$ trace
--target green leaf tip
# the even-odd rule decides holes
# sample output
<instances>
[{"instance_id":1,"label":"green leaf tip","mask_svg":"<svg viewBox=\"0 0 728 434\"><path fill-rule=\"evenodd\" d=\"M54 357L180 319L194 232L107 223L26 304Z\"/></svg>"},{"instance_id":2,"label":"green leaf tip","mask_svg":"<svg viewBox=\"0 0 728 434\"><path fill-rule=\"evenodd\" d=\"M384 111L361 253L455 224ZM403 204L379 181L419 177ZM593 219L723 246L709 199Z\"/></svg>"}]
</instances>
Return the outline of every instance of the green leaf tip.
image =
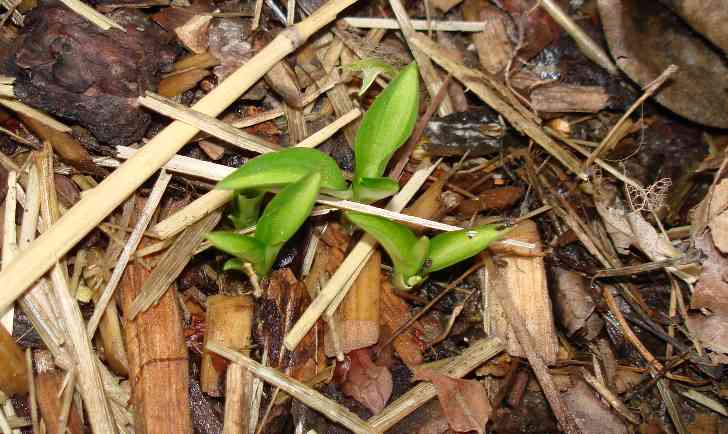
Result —
<instances>
[{"instance_id":1,"label":"green leaf tip","mask_svg":"<svg viewBox=\"0 0 728 434\"><path fill-rule=\"evenodd\" d=\"M348 185L335 161L328 155L316 149L308 148L289 148L276 152L266 153L252 159L219 182L215 188L229 190L267 189L283 186L297 181L311 172L318 172L321 176L321 188L331 190L346 190Z\"/></svg>"},{"instance_id":2,"label":"green leaf tip","mask_svg":"<svg viewBox=\"0 0 728 434\"><path fill-rule=\"evenodd\" d=\"M396 150L403 145L412 132L417 116L419 104L419 77L416 63L412 63L401 71L377 97L363 117L361 125L357 132L355 142L355 166L354 189L355 197L359 197L359 189L363 178L378 178L382 176L390 159Z\"/></svg>"},{"instance_id":3,"label":"green leaf tip","mask_svg":"<svg viewBox=\"0 0 728 434\"><path fill-rule=\"evenodd\" d=\"M417 238L412 230L405 226L377 216L354 212L345 212L346 217L353 223L375 238L388 254L394 266L393 282L399 289L410 289L422 279L416 276L422 267L429 250L429 239L425 237Z\"/></svg>"},{"instance_id":4,"label":"green leaf tip","mask_svg":"<svg viewBox=\"0 0 728 434\"><path fill-rule=\"evenodd\" d=\"M501 230L501 225L483 225L473 228L441 233L432 238L430 244L430 250L427 262L428 266L425 271L429 273L443 269L467 259L481 252L492 242L502 237L508 230Z\"/></svg>"}]
</instances>

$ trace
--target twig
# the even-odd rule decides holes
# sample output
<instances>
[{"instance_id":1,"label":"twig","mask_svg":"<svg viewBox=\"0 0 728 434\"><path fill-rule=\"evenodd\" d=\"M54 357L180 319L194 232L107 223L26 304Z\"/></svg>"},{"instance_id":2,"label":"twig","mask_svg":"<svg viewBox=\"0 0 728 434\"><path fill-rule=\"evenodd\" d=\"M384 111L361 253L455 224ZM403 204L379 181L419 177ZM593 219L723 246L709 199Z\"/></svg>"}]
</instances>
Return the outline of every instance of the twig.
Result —
<instances>
[{"instance_id":1,"label":"twig","mask_svg":"<svg viewBox=\"0 0 728 434\"><path fill-rule=\"evenodd\" d=\"M554 0L540 0L539 3L542 7L574 40L584 55L591 60L608 71L611 75L618 75L618 70L606 52L577 24L568 15Z\"/></svg>"},{"instance_id":2,"label":"twig","mask_svg":"<svg viewBox=\"0 0 728 434\"><path fill-rule=\"evenodd\" d=\"M2 259L2 265L4 269L12 261L18 250L17 239L17 228L15 223L17 202L17 172L11 171L7 173L7 191L5 199L4 217L3 224ZM5 327L12 334L14 315L14 309L11 304L7 310L0 311L1 316L0 320L1 326Z\"/></svg>"},{"instance_id":3,"label":"twig","mask_svg":"<svg viewBox=\"0 0 728 434\"><path fill-rule=\"evenodd\" d=\"M111 19L105 16L88 5L79 0L59 0L70 9L82 16L103 30L108 30L113 27L123 32L127 30Z\"/></svg>"},{"instance_id":4,"label":"twig","mask_svg":"<svg viewBox=\"0 0 728 434\"><path fill-rule=\"evenodd\" d=\"M161 96L148 91L144 97L138 97L139 104L155 111L169 117L195 127L211 135L236 146L243 149L259 153L266 153L275 151L277 146L258 137L240 130L211 116L206 115L184 106Z\"/></svg>"},{"instance_id":5,"label":"twig","mask_svg":"<svg viewBox=\"0 0 728 434\"><path fill-rule=\"evenodd\" d=\"M435 98L443 84L431 61L421 50L417 45L413 44L413 39L416 34L405 9L400 0L389 0L390 6L395 15L401 29L401 31L416 61L426 87L431 97ZM438 107L438 111L441 116L445 116L454 112L453 104L447 93Z\"/></svg>"},{"instance_id":6,"label":"twig","mask_svg":"<svg viewBox=\"0 0 728 434\"><path fill-rule=\"evenodd\" d=\"M636 425L640 424L640 418L629 410L619 398L608 388L584 368L580 368L579 372L584 380L598 392L617 412L632 423Z\"/></svg>"},{"instance_id":7,"label":"twig","mask_svg":"<svg viewBox=\"0 0 728 434\"><path fill-rule=\"evenodd\" d=\"M251 30L256 31L259 26L262 12L263 0L256 0L254 10L253 21L251 26Z\"/></svg>"},{"instance_id":8,"label":"twig","mask_svg":"<svg viewBox=\"0 0 728 434\"><path fill-rule=\"evenodd\" d=\"M29 372L28 379L29 391L28 400L30 404L30 409L33 433L34 434L40 434L40 428L38 416L38 404L36 394L35 376L33 373L33 360L32 351L30 348L26 348L26 367L28 374Z\"/></svg>"},{"instance_id":9,"label":"twig","mask_svg":"<svg viewBox=\"0 0 728 434\"><path fill-rule=\"evenodd\" d=\"M106 308L113 295L117 285L121 279L127 264L136 250L147 227L166 189L171 177L163 168L150 194L135 226L119 257L111 276L96 302L94 311L91 317L87 323L87 331L90 338L93 338L102 316L106 310Z\"/></svg>"},{"instance_id":10,"label":"twig","mask_svg":"<svg viewBox=\"0 0 728 434\"><path fill-rule=\"evenodd\" d=\"M15 112L20 113L34 119L47 126L61 132L70 132L71 128L40 111L25 104L19 101L5 98L0 98L0 105L1 105Z\"/></svg>"},{"instance_id":11,"label":"twig","mask_svg":"<svg viewBox=\"0 0 728 434\"><path fill-rule=\"evenodd\" d=\"M6 308L50 268L60 258L97 225L192 138L198 133L197 128L178 122L174 122L158 134L130 160L121 166L96 187L85 194L75 206L66 212L62 218L24 251L0 275L4 287L0 295L0 310ZM357 0L330 0L307 19L279 33L274 40L193 106L194 110L215 117L236 100L263 76L272 66L299 47L314 33L332 21L338 13ZM109 429L100 432L113 432Z\"/></svg>"},{"instance_id":12,"label":"twig","mask_svg":"<svg viewBox=\"0 0 728 434\"><path fill-rule=\"evenodd\" d=\"M295 147L303 147L314 148L329 138L336 132L357 118L361 115L361 111L356 108L341 116L331 123L312 134L305 139L295 145Z\"/></svg>"},{"instance_id":13,"label":"twig","mask_svg":"<svg viewBox=\"0 0 728 434\"><path fill-rule=\"evenodd\" d=\"M210 215L186 229L172 244L152 272L145 281L138 294L134 300L128 313L128 317L131 321L141 312L146 310L151 306L156 303L182 271L192 257L193 253L204 236L216 226L222 215L218 212Z\"/></svg>"},{"instance_id":14,"label":"twig","mask_svg":"<svg viewBox=\"0 0 728 434\"><path fill-rule=\"evenodd\" d=\"M418 20L409 20L414 30L421 31L427 30L440 31L463 32L482 32L485 28L485 23L472 21L436 21ZM388 18L350 17L346 17L341 19L348 25L355 28L378 29L389 29L396 30L401 28L397 20Z\"/></svg>"},{"instance_id":15,"label":"twig","mask_svg":"<svg viewBox=\"0 0 728 434\"><path fill-rule=\"evenodd\" d=\"M617 131L619 131L620 127L638 107L642 105L646 99L652 96L670 76L677 72L678 67L674 65L670 65L655 80L643 87L644 92L642 96L636 100L613 127L607 135L587 159L584 166L585 170L589 171L589 168L604 150L610 148L614 145L613 141L616 136Z\"/></svg>"},{"instance_id":16,"label":"twig","mask_svg":"<svg viewBox=\"0 0 728 434\"><path fill-rule=\"evenodd\" d=\"M238 352L229 349L213 341L207 343L206 349L241 365L266 382L281 389L306 405L320 412L329 419L342 425L356 433L377 433L369 425L349 410L302 383L287 376L271 368L266 367Z\"/></svg>"}]
</instances>

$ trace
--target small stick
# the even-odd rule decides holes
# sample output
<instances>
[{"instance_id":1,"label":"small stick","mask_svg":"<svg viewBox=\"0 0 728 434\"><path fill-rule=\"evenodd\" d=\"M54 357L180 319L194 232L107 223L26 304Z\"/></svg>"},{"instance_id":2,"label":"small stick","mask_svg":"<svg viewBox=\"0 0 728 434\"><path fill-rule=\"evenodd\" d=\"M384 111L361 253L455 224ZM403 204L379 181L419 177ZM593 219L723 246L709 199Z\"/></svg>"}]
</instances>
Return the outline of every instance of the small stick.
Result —
<instances>
[{"instance_id":1,"label":"small stick","mask_svg":"<svg viewBox=\"0 0 728 434\"><path fill-rule=\"evenodd\" d=\"M18 250L17 237L17 228L15 223L17 202L17 171L11 171L7 173L7 191L5 201L3 228L2 257L2 264L3 268L7 267L14 257ZM0 322L3 327L11 333L13 329L14 311L12 304L8 309L0 312L2 315Z\"/></svg>"},{"instance_id":2,"label":"small stick","mask_svg":"<svg viewBox=\"0 0 728 434\"><path fill-rule=\"evenodd\" d=\"M572 37L584 55L591 60L608 71L612 75L618 75L618 69L604 50L577 24L574 21L554 0L539 0L538 4Z\"/></svg>"},{"instance_id":3,"label":"small stick","mask_svg":"<svg viewBox=\"0 0 728 434\"><path fill-rule=\"evenodd\" d=\"M76 385L77 371L73 369L69 371L67 377L66 375L65 387L58 392L62 392L61 401L61 407L58 421L59 433L66 433L71 414L71 407L73 403L74 394Z\"/></svg>"},{"instance_id":4,"label":"small stick","mask_svg":"<svg viewBox=\"0 0 728 434\"><path fill-rule=\"evenodd\" d=\"M401 29L401 31L417 63L421 75L431 98L435 98L443 84L430 59L417 45L413 44L413 39L416 34L405 9L400 0L389 0L390 6L395 15ZM454 112L453 104L447 93L438 107L438 112L441 116L445 116Z\"/></svg>"},{"instance_id":5,"label":"small stick","mask_svg":"<svg viewBox=\"0 0 728 434\"><path fill-rule=\"evenodd\" d=\"M110 301L131 257L136 250L147 227L153 215L159 204L169 182L172 178L163 168L149 196L138 220L130 236L121 253L110 278L101 293L96 303L93 314L87 323L87 331L89 338L93 338L102 316L106 309L106 307Z\"/></svg>"},{"instance_id":6,"label":"small stick","mask_svg":"<svg viewBox=\"0 0 728 434\"><path fill-rule=\"evenodd\" d=\"M85 194L77 204L66 212L63 217L17 257L10 266L0 272L0 280L5 285L0 295L0 310L6 308L26 290L80 240L94 228L147 179L162 166L199 132L197 128L178 122L174 122L158 134L132 158L107 177L96 187ZM305 20L281 32L252 58L193 106L194 110L212 116L218 115L252 86L276 63L299 47L313 34L336 18L337 14L357 0L330 0ZM99 432L114 432L110 428Z\"/></svg>"},{"instance_id":7,"label":"small stick","mask_svg":"<svg viewBox=\"0 0 728 434\"><path fill-rule=\"evenodd\" d=\"M30 409L33 434L40 434L40 428L38 416L38 404L36 394L35 376L33 374L33 358L31 348L26 348L26 371L32 374L28 376L28 387L29 393L28 398L30 405Z\"/></svg>"},{"instance_id":8,"label":"small stick","mask_svg":"<svg viewBox=\"0 0 728 434\"><path fill-rule=\"evenodd\" d=\"M111 29L112 27L124 32L127 30L111 19L107 17L88 5L79 0L61 0L62 3L75 12L105 31Z\"/></svg>"},{"instance_id":9,"label":"small stick","mask_svg":"<svg viewBox=\"0 0 728 434\"><path fill-rule=\"evenodd\" d=\"M643 104L645 100L653 95L662 85L669 78L678 71L678 67L674 65L669 65L655 80L643 87L644 92L642 96L635 101L614 126L598 146L589 156L584 165L586 171L589 168L604 150L610 148L614 145L613 141L620 129L621 124L625 122L636 109Z\"/></svg>"},{"instance_id":10,"label":"small stick","mask_svg":"<svg viewBox=\"0 0 728 434\"><path fill-rule=\"evenodd\" d=\"M275 119L279 117L283 116L284 113L282 109L280 110L273 110L261 113L248 117L242 119L231 124L234 128L244 128Z\"/></svg>"},{"instance_id":11,"label":"small stick","mask_svg":"<svg viewBox=\"0 0 728 434\"><path fill-rule=\"evenodd\" d=\"M639 425L641 421L639 417L630 411L618 397L601 382L599 381L590 373L584 368L580 368L579 372L584 380L591 386L621 415L635 425Z\"/></svg>"},{"instance_id":12,"label":"small stick","mask_svg":"<svg viewBox=\"0 0 728 434\"><path fill-rule=\"evenodd\" d=\"M325 286L311 303L288 333L284 341L285 347L292 351L309 331L339 293L344 290L354 274L362 268L376 245L376 241L370 235L365 235L353 249ZM413 175L405 186L390 201L388 208L400 212L412 198L439 163L422 167Z\"/></svg>"},{"instance_id":13,"label":"small stick","mask_svg":"<svg viewBox=\"0 0 728 434\"><path fill-rule=\"evenodd\" d=\"M251 28L254 31L259 27L260 19L262 12L263 0L256 0L255 6L254 9L253 22Z\"/></svg>"},{"instance_id":14,"label":"small stick","mask_svg":"<svg viewBox=\"0 0 728 434\"><path fill-rule=\"evenodd\" d=\"M425 403L437 395L437 390L431 382L422 382L415 386L395 401L391 403L381 412L368 420L369 425L378 432L385 432ZM461 378L505 349L502 341L496 337L492 337L475 342L458 356L448 360L445 365L437 368L437 372L452 378Z\"/></svg>"},{"instance_id":15,"label":"small stick","mask_svg":"<svg viewBox=\"0 0 728 434\"><path fill-rule=\"evenodd\" d=\"M287 8L286 25L291 27L294 23L295 18L295 14L296 0L288 0Z\"/></svg>"},{"instance_id":16,"label":"small stick","mask_svg":"<svg viewBox=\"0 0 728 434\"><path fill-rule=\"evenodd\" d=\"M240 353L227 348L215 342L207 342L206 349L241 365L266 382L281 389L306 405L318 411L329 419L340 424L356 433L377 433L370 426L351 411L304 384L285 375L272 368L266 367Z\"/></svg>"},{"instance_id":17,"label":"small stick","mask_svg":"<svg viewBox=\"0 0 728 434\"><path fill-rule=\"evenodd\" d=\"M71 128L40 111L25 104L19 101L4 98L0 98L0 105L1 105L15 112L20 113L36 120L44 124L49 127L61 132L71 132Z\"/></svg>"},{"instance_id":18,"label":"small stick","mask_svg":"<svg viewBox=\"0 0 728 434\"><path fill-rule=\"evenodd\" d=\"M215 118L186 107L159 95L147 91L146 96L138 98L139 104L155 111L159 113L197 128L211 135L236 146L243 149L259 153L266 153L276 151L277 145L273 144L251 134L249 134Z\"/></svg>"},{"instance_id":19,"label":"small stick","mask_svg":"<svg viewBox=\"0 0 728 434\"><path fill-rule=\"evenodd\" d=\"M485 23L472 21L436 21L418 20L409 20L414 30L421 31L429 30L438 31L463 32L482 32L485 28ZM378 29L386 29L399 30L400 26L397 20L388 18L350 17L345 17L341 19L348 25L355 28Z\"/></svg>"},{"instance_id":20,"label":"small stick","mask_svg":"<svg viewBox=\"0 0 728 434\"><path fill-rule=\"evenodd\" d=\"M141 287L138 294L132 303L127 316L131 321L141 312L144 311L157 302L190 261L193 253L204 236L216 226L222 215L218 212L210 215L186 229L173 243Z\"/></svg>"},{"instance_id":21,"label":"small stick","mask_svg":"<svg viewBox=\"0 0 728 434\"><path fill-rule=\"evenodd\" d=\"M295 147L303 147L314 148L329 138L336 132L360 116L361 112L359 109L355 108L337 119L333 122L325 127L312 134L302 141L295 145Z\"/></svg>"}]
</instances>

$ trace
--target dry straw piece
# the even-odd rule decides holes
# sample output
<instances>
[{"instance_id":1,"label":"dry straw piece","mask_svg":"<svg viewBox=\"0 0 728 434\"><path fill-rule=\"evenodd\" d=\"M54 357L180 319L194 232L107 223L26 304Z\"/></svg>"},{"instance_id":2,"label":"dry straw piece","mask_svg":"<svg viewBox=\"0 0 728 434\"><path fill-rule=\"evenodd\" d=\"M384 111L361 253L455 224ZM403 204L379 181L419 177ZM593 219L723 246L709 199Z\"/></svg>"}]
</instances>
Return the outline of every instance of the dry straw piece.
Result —
<instances>
[{"instance_id":1,"label":"dry straw piece","mask_svg":"<svg viewBox=\"0 0 728 434\"><path fill-rule=\"evenodd\" d=\"M7 308L14 301L78 242L121 204L125 199L160 168L200 131L196 128L176 120L157 135L131 159L121 166L96 187L85 194L82 199L0 273L0 280L5 288L0 295L0 310ZM217 116L252 86L274 65L303 44L311 35L335 19L338 14L357 0L331 0L305 20L281 32L276 38L191 108L208 116Z\"/></svg>"}]
</instances>

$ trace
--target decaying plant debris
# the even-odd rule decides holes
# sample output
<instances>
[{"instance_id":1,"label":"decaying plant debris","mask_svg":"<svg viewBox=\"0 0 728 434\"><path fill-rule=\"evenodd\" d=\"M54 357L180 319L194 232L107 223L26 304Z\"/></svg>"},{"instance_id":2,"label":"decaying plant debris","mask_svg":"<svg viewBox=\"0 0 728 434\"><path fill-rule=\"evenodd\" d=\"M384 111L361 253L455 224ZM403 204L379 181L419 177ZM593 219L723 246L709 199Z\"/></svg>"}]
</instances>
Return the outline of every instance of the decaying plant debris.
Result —
<instances>
[{"instance_id":1,"label":"decaying plant debris","mask_svg":"<svg viewBox=\"0 0 728 434\"><path fill-rule=\"evenodd\" d=\"M1 1L0 36L0 265L0 432L25 433L434 433L459 432L530 433L720 433L728 431L728 387L723 372L728 362L728 138L725 10L712 1L558 0L295 1L115 0Z\"/></svg>"}]
</instances>

